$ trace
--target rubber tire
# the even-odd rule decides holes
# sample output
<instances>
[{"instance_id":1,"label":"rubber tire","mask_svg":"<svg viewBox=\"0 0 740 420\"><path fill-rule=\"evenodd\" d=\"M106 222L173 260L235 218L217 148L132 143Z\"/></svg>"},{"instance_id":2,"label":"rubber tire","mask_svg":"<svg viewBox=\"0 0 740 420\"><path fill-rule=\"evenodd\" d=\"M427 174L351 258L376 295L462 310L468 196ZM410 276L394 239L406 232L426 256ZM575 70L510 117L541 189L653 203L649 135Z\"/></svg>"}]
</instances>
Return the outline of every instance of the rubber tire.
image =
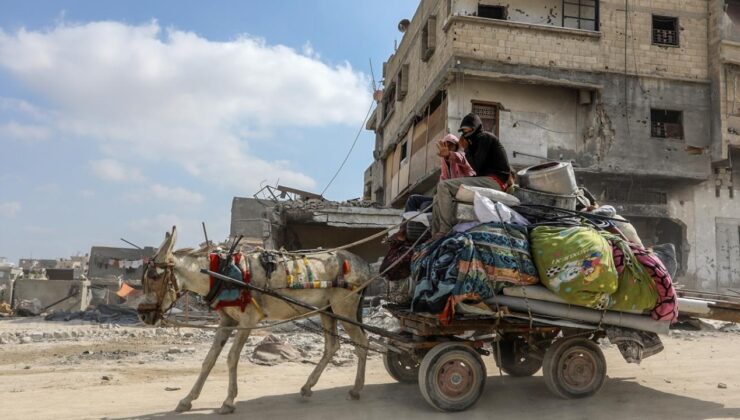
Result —
<instances>
[{"instance_id":1,"label":"rubber tire","mask_svg":"<svg viewBox=\"0 0 740 420\"><path fill-rule=\"evenodd\" d=\"M487 376L485 364L478 353L469 346L452 342L446 342L433 347L424 357L420 366L418 384L423 397L431 406L440 411L447 412L456 412L463 411L474 405L483 393ZM437 371L442 365L455 360L465 362L472 370L474 382L469 392L460 399L455 400L447 398L437 389Z\"/></svg>"},{"instance_id":2,"label":"rubber tire","mask_svg":"<svg viewBox=\"0 0 740 420\"><path fill-rule=\"evenodd\" d=\"M575 337L555 340L545 353L543 364L543 375L548 389L555 395L564 399L574 399L590 397L598 393L605 383L607 370L606 363L603 353L597 344L586 338ZM566 383L560 373L564 359L574 352L580 352L588 356L593 363L594 375L591 383L584 389L574 389Z\"/></svg>"},{"instance_id":3,"label":"rubber tire","mask_svg":"<svg viewBox=\"0 0 740 420\"><path fill-rule=\"evenodd\" d=\"M400 354L389 350L384 354L383 359L384 365L389 375L399 383L416 384L418 381L420 364L413 361L410 356Z\"/></svg>"},{"instance_id":4,"label":"rubber tire","mask_svg":"<svg viewBox=\"0 0 740 420\"><path fill-rule=\"evenodd\" d=\"M497 366L506 374L513 377L527 377L532 376L539 371L543 364L543 360L541 359L526 357L524 361L516 361L515 342L523 340L509 339L511 340L503 340L499 342L498 346L500 350L502 360L499 360L497 346L495 342L492 346L492 354Z\"/></svg>"}]
</instances>

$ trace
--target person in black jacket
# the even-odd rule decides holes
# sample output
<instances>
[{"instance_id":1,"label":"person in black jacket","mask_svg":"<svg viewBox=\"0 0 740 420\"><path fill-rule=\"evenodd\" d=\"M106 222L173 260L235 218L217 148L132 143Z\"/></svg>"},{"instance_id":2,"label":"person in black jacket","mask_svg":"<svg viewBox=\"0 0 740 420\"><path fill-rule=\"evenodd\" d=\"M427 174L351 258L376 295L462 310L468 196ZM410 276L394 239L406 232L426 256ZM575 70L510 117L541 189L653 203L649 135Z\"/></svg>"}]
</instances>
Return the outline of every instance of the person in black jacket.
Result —
<instances>
[{"instance_id":1,"label":"person in black jacket","mask_svg":"<svg viewBox=\"0 0 740 420\"><path fill-rule=\"evenodd\" d=\"M436 239L450 231L455 220L453 199L461 185L475 186L505 191L508 186L511 171L508 160L506 150L495 135L483 130L482 121L478 115L471 113L464 117L459 130L462 134L460 145L465 151L467 160L476 172L476 176L446 180L438 184L433 208L432 229L433 237Z\"/></svg>"}]
</instances>

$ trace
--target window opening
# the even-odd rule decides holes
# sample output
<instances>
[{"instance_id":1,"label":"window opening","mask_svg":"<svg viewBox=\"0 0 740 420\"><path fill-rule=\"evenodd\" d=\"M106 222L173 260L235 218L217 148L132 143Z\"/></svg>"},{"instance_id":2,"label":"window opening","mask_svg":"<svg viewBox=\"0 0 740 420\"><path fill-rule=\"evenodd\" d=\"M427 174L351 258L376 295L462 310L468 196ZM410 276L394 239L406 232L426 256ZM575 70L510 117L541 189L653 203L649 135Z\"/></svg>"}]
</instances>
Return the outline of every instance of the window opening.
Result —
<instances>
[{"instance_id":1,"label":"window opening","mask_svg":"<svg viewBox=\"0 0 740 420\"><path fill-rule=\"evenodd\" d=\"M651 109L651 136L657 138L683 139L682 111L678 111Z\"/></svg>"},{"instance_id":2,"label":"window opening","mask_svg":"<svg viewBox=\"0 0 740 420\"><path fill-rule=\"evenodd\" d=\"M674 17L670 17L653 15L652 20L653 34L652 38L653 44L664 45L679 46L678 18Z\"/></svg>"},{"instance_id":3,"label":"window opening","mask_svg":"<svg viewBox=\"0 0 740 420\"><path fill-rule=\"evenodd\" d=\"M599 30L599 0L563 0L562 6L563 10L563 27L595 31Z\"/></svg>"},{"instance_id":4,"label":"window opening","mask_svg":"<svg viewBox=\"0 0 740 420\"><path fill-rule=\"evenodd\" d=\"M396 94L396 100L401 101L404 99L408 92L408 87L409 79L408 81L409 65L407 64L403 64L400 69L396 81L396 87L397 85Z\"/></svg>"},{"instance_id":5,"label":"window opening","mask_svg":"<svg viewBox=\"0 0 740 420\"><path fill-rule=\"evenodd\" d=\"M505 6L491 5L487 5L479 4L478 9L477 16L479 17L492 19L505 20L507 19L507 10Z\"/></svg>"},{"instance_id":6,"label":"window opening","mask_svg":"<svg viewBox=\"0 0 740 420\"><path fill-rule=\"evenodd\" d=\"M406 140L400 145L401 149L400 162L401 166L404 164L408 156L408 141Z\"/></svg>"},{"instance_id":7,"label":"window opening","mask_svg":"<svg viewBox=\"0 0 740 420\"><path fill-rule=\"evenodd\" d=\"M430 16L425 24L422 29L421 38L421 45L422 53L421 55L422 61L427 61L432 55L436 47L436 16Z\"/></svg>"},{"instance_id":8,"label":"window opening","mask_svg":"<svg viewBox=\"0 0 740 420\"><path fill-rule=\"evenodd\" d=\"M395 107L396 97L396 87L394 82L387 88L387 92L383 100L383 119L389 116L393 111Z\"/></svg>"},{"instance_id":9,"label":"window opening","mask_svg":"<svg viewBox=\"0 0 740 420\"><path fill-rule=\"evenodd\" d=\"M472 107L472 112L476 114L481 118L483 125L483 130L490 132L498 136L499 132L499 104L480 102L473 102Z\"/></svg>"}]
</instances>

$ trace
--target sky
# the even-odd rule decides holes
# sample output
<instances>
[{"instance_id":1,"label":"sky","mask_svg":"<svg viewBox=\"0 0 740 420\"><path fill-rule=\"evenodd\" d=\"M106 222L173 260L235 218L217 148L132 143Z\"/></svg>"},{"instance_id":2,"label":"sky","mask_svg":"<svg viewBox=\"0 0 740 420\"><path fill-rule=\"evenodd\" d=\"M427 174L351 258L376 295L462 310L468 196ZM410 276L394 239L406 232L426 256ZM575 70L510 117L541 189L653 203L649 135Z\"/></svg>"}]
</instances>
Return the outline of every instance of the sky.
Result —
<instances>
[{"instance_id":1,"label":"sky","mask_svg":"<svg viewBox=\"0 0 740 420\"><path fill-rule=\"evenodd\" d=\"M201 221L206 223L210 238L225 239L229 231L231 201L234 196L250 197L263 185L279 184L321 193L342 161L372 105L372 61L376 84L380 82L382 65L401 36L395 27L400 19L413 17L418 0L348 1L344 0L216 1L56 1L7 0L0 2L0 255L15 263L20 258L58 258L87 253L93 245L124 246L121 237L142 246L158 246L167 228L178 225L178 246L193 246L203 241ZM361 196L364 170L371 164L374 135L363 129L356 147L340 175L324 195L329 199L342 200Z\"/></svg>"}]
</instances>

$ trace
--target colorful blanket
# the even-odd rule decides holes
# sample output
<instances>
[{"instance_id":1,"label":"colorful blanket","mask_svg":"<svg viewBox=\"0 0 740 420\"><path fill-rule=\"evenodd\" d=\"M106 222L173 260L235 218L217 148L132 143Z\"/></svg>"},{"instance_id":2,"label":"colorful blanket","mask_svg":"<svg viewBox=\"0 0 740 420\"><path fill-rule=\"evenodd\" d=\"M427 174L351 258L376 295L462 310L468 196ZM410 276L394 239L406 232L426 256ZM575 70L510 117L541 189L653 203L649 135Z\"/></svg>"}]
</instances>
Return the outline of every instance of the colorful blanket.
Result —
<instances>
[{"instance_id":1,"label":"colorful blanket","mask_svg":"<svg viewBox=\"0 0 740 420\"><path fill-rule=\"evenodd\" d=\"M632 250L641 249L638 245L630 243L612 234L602 233L612 244L613 255L619 278L618 290L611 296L609 308L615 310L648 311L654 308L658 299L656 285L645 267L638 260Z\"/></svg>"},{"instance_id":2,"label":"colorful blanket","mask_svg":"<svg viewBox=\"0 0 740 420\"><path fill-rule=\"evenodd\" d=\"M610 300L610 295L618 290L618 275L613 261L611 245L595 228L584 226L568 227L558 226L538 226L531 231L531 239L533 258L543 284L549 289L571 304L594 308L607 308Z\"/></svg>"},{"instance_id":3,"label":"colorful blanket","mask_svg":"<svg viewBox=\"0 0 740 420\"><path fill-rule=\"evenodd\" d=\"M629 247L636 260L646 273L651 279L656 291L656 299L657 303L647 309L652 309L651 315L653 319L660 320L668 320L675 322L678 317L678 305L677 298L670 274L661 260L653 252L646 250L638 245L630 243Z\"/></svg>"},{"instance_id":4,"label":"colorful blanket","mask_svg":"<svg viewBox=\"0 0 740 420\"><path fill-rule=\"evenodd\" d=\"M417 282L412 303L412 310L419 312L439 313L443 311L451 298L459 300L481 300L490 298L507 283L527 285L538 283L537 273L530 254L526 229L516 225L493 222L481 225L466 232L456 233L435 242L420 245L416 250L412 263L412 275Z\"/></svg>"}]
</instances>

